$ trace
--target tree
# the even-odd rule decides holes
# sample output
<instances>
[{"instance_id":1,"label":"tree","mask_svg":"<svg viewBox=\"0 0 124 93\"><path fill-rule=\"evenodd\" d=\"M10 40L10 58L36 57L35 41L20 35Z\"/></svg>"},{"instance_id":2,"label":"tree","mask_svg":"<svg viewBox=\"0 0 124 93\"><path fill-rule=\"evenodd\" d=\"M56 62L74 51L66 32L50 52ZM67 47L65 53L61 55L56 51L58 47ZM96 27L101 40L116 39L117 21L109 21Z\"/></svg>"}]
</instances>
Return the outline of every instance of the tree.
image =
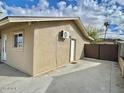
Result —
<instances>
[{"instance_id":1,"label":"tree","mask_svg":"<svg viewBox=\"0 0 124 93\"><path fill-rule=\"evenodd\" d=\"M104 24L104 25L106 28L104 37L104 41L106 38L107 32L109 24L110 23L106 21Z\"/></svg>"},{"instance_id":2,"label":"tree","mask_svg":"<svg viewBox=\"0 0 124 93\"><path fill-rule=\"evenodd\" d=\"M99 33L98 32L100 31L92 26L88 26L86 29L88 33L88 35L94 39L95 40L91 43L96 43L101 41L101 39L99 37Z\"/></svg>"}]
</instances>

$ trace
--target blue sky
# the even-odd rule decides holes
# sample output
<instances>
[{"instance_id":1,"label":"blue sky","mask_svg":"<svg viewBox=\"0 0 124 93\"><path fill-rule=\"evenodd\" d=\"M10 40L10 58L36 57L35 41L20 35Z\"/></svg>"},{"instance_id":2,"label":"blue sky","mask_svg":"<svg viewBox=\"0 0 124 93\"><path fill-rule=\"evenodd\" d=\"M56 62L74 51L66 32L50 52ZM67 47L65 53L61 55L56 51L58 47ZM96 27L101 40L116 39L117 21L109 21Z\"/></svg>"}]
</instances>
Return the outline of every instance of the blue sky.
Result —
<instances>
[{"instance_id":1,"label":"blue sky","mask_svg":"<svg viewBox=\"0 0 124 93\"><path fill-rule=\"evenodd\" d=\"M28 16L61 16L74 17L72 16L80 17L85 26L91 25L97 28L102 29L100 31L101 37L104 32L105 27L104 29L103 23L106 21L109 21L110 25L108 31L107 37L110 38L122 38L124 39L124 1L122 0L0 0L0 7L3 12L2 16L1 14L1 18L4 16L10 15L13 16L23 16L21 15Z\"/></svg>"},{"instance_id":2,"label":"blue sky","mask_svg":"<svg viewBox=\"0 0 124 93\"><path fill-rule=\"evenodd\" d=\"M25 8L27 5L30 7L33 5L37 5L39 2L39 0L1 0L4 2L9 6L11 6L15 5L16 6ZM57 8L57 3L61 0L48 0L48 1L50 5L50 7L53 6ZM77 3L77 0L62 0L67 2L67 5L72 4L74 7Z\"/></svg>"}]
</instances>

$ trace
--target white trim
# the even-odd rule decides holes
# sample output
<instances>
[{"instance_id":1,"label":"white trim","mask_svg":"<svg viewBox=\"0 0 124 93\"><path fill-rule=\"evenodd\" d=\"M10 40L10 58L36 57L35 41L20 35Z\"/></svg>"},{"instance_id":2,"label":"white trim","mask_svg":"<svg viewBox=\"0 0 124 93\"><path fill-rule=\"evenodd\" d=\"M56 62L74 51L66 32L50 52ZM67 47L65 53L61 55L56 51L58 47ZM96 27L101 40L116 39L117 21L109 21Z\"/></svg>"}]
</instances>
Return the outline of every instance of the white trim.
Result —
<instances>
[{"instance_id":1,"label":"white trim","mask_svg":"<svg viewBox=\"0 0 124 93\"><path fill-rule=\"evenodd\" d=\"M76 50L75 51L76 47L76 40L75 39L71 39L70 46L70 62L76 61L75 60L75 56L76 52L75 54Z\"/></svg>"},{"instance_id":2,"label":"white trim","mask_svg":"<svg viewBox=\"0 0 124 93\"><path fill-rule=\"evenodd\" d=\"M20 49L24 47L24 33L22 32L14 32L13 42L13 46L14 48L19 48ZM19 47L17 44L17 47L15 47L15 37L14 39L15 35L20 35L18 34L22 34L23 39L22 46Z\"/></svg>"},{"instance_id":3,"label":"white trim","mask_svg":"<svg viewBox=\"0 0 124 93\"><path fill-rule=\"evenodd\" d=\"M2 48L1 53L1 59L4 63L7 59L6 47L7 45L6 46L7 42L7 36L8 35L4 34L2 36L2 46L1 50Z\"/></svg>"},{"instance_id":4,"label":"white trim","mask_svg":"<svg viewBox=\"0 0 124 93\"><path fill-rule=\"evenodd\" d=\"M14 32L14 35L23 34L23 32Z\"/></svg>"}]
</instances>

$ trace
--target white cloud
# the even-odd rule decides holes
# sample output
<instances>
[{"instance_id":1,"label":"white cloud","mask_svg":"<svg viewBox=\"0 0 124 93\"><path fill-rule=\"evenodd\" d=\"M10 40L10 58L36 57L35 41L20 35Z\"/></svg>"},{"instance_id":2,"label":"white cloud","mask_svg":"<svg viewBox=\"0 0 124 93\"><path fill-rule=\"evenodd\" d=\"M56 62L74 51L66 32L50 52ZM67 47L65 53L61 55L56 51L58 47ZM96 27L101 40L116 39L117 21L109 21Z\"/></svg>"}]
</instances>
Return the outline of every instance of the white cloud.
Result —
<instances>
[{"instance_id":1,"label":"white cloud","mask_svg":"<svg viewBox=\"0 0 124 93\"><path fill-rule=\"evenodd\" d=\"M24 15L28 12L25 11L27 10L20 7L9 7L7 6L6 8L7 10L12 12L13 15Z\"/></svg>"},{"instance_id":2,"label":"white cloud","mask_svg":"<svg viewBox=\"0 0 124 93\"><path fill-rule=\"evenodd\" d=\"M48 8L49 4L47 0L40 0L37 7L41 9L43 9L43 10Z\"/></svg>"},{"instance_id":3,"label":"white cloud","mask_svg":"<svg viewBox=\"0 0 124 93\"><path fill-rule=\"evenodd\" d=\"M122 30L116 31L114 31L114 32L109 29L107 32L106 38L111 38L116 39L120 38L118 39L123 39L124 41L124 32ZM104 36L105 32L101 32L103 33L100 33L100 37L103 38L104 38Z\"/></svg>"},{"instance_id":4,"label":"white cloud","mask_svg":"<svg viewBox=\"0 0 124 93\"><path fill-rule=\"evenodd\" d=\"M57 4L59 8L59 10L63 11L66 7L66 2L65 1L61 1Z\"/></svg>"},{"instance_id":5,"label":"white cloud","mask_svg":"<svg viewBox=\"0 0 124 93\"><path fill-rule=\"evenodd\" d=\"M96 27L98 23L99 28L103 22L104 21L100 19L105 19L103 15L101 14L105 14L103 12L105 11L104 7L99 7L95 1L93 0L81 0L78 5L73 7L71 4L67 6L66 2L64 1L62 1L58 2L58 9L53 8L55 7L49 9L49 4L47 0L40 0L38 4L36 6L32 6L32 8L28 9L30 8L24 8L20 7L10 6L5 5L7 11L10 11L12 15L28 15L43 16L77 16L81 17L81 18L84 22L86 24L96 25Z\"/></svg>"},{"instance_id":6,"label":"white cloud","mask_svg":"<svg viewBox=\"0 0 124 93\"><path fill-rule=\"evenodd\" d=\"M118 3L124 5L124 0L116 0Z\"/></svg>"},{"instance_id":7,"label":"white cloud","mask_svg":"<svg viewBox=\"0 0 124 93\"><path fill-rule=\"evenodd\" d=\"M0 18L2 18L7 15L7 10L2 7L4 5L2 1L0 1L0 10L1 14L0 12Z\"/></svg>"},{"instance_id":8,"label":"white cloud","mask_svg":"<svg viewBox=\"0 0 124 93\"><path fill-rule=\"evenodd\" d=\"M9 6L5 4L4 4L0 1L0 6L4 6L6 8L1 7L2 11L4 11L4 14L7 14L7 11L11 12L11 15L24 15L29 16L27 15L36 16L76 16L80 17L82 21L85 25L89 25L89 24L102 29L103 27L104 22L107 20L111 20L111 23L116 24L118 24L121 32L122 28L124 29L124 15L122 11L121 12L122 7L118 7L116 4L116 1L120 3L122 3L123 0L105 0L105 2L110 2L108 3L104 3L100 5L99 6L95 0L79 0L77 6L67 5L67 4L64 0L59 2L58 1L57 7L58 5L58 9L51 7L50 9L48 0L40 0L38 4L37 5L33 5L32 8L25 8L13 6ZM114 37L117 33L110 31L107 32L113 33ZM109 17L105 17L105 14L111 15ZM111 6L107 8L106 7L106 6ZM33 1L35 0L31 0L29 1Z\"/></svg>"}]
</instances>

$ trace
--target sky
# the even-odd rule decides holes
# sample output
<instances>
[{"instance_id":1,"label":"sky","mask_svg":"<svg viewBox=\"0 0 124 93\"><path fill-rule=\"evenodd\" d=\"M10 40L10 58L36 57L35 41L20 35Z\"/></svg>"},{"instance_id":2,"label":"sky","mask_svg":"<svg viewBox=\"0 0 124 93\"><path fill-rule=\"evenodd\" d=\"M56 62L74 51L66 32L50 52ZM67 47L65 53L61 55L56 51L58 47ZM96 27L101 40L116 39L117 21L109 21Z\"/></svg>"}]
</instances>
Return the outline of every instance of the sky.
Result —
<instances>
[{"instance_id":1,"label":"sky","mask_svg":"<svg viewBox=\"0 0 124 93\"><path fill-rule=\"evenodd\" d=\"M105 32L104 22L108 21L110 25L109 26L107 33L107 38L119 38L124 39L124 0L0 0L0 9L3 13L0 17L2 18L8 15L11 16L53 16L60 17L64 16L69 17L80 17L80 18L82 22L85 26L93 26L96 28L100 29L99 33L101 37L104 37L104 30Z\"/></svg>"}]
</instances>

